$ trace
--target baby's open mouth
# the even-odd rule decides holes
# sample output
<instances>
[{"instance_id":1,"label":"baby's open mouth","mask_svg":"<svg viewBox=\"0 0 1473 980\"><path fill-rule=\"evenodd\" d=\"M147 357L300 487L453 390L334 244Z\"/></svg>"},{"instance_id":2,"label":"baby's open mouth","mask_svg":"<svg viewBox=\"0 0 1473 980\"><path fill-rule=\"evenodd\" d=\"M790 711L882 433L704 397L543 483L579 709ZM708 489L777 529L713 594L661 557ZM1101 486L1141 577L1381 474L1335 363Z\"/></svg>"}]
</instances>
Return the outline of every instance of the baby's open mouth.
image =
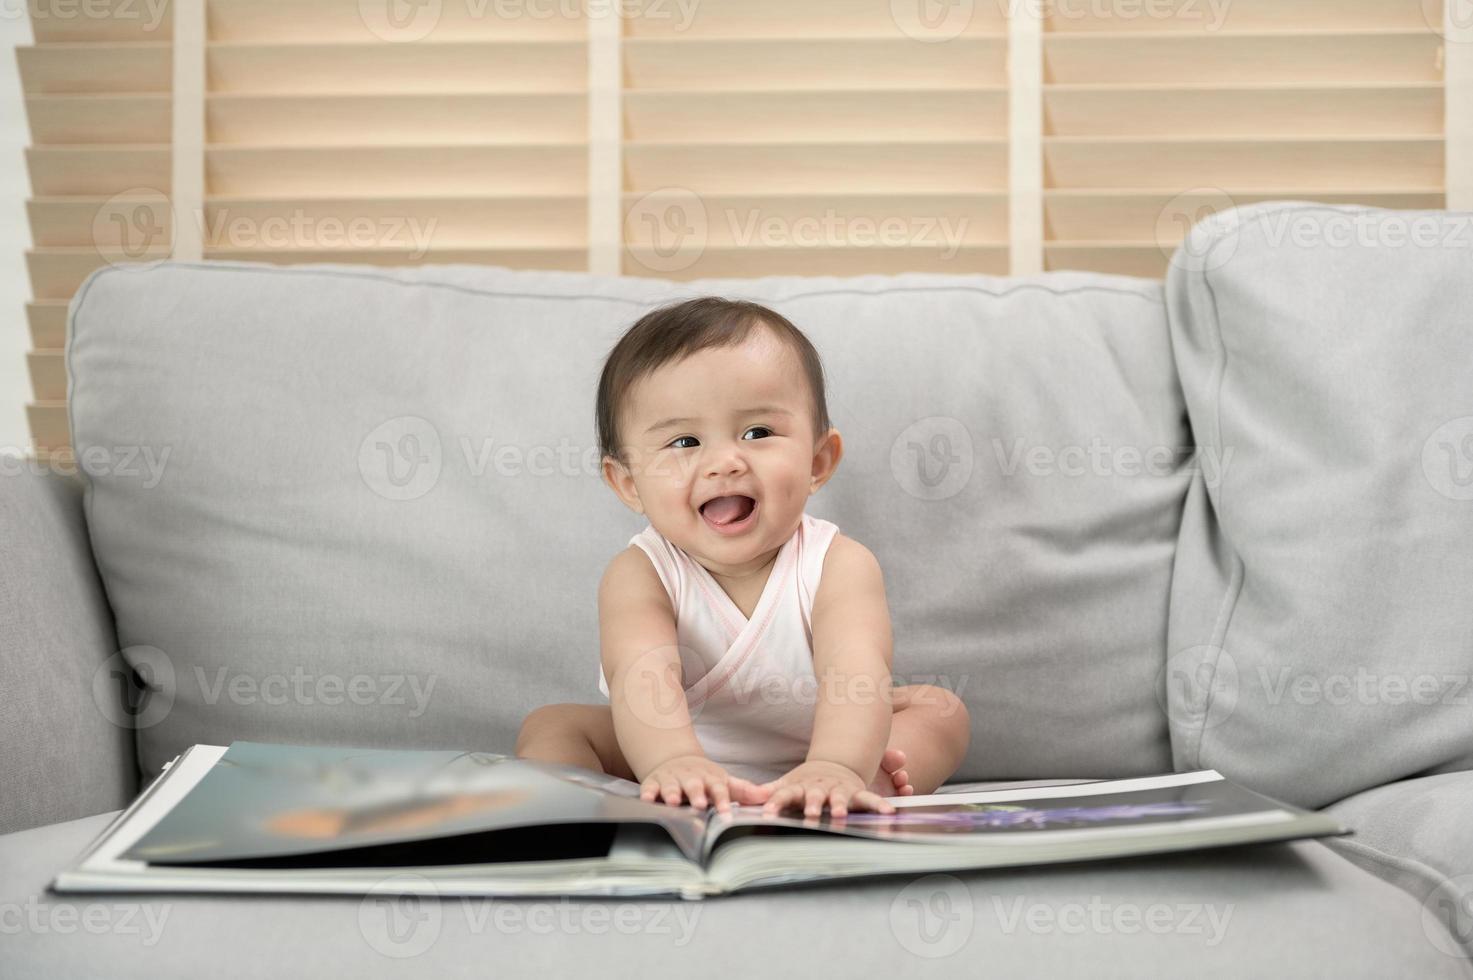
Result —
<instances>
[{"instance_id":1,"label":"baby's open mouth","mask_svg":"<svg viewBox=\"0 0 1473 980\"><path fill-rule=\"evenodd\" d=\"M757 504L753 498L742 495L733 495L714 498L701 506L700 511L708 523L720 528L734 528L749 520L755 511Z\"/></svg>"}]
</instances>

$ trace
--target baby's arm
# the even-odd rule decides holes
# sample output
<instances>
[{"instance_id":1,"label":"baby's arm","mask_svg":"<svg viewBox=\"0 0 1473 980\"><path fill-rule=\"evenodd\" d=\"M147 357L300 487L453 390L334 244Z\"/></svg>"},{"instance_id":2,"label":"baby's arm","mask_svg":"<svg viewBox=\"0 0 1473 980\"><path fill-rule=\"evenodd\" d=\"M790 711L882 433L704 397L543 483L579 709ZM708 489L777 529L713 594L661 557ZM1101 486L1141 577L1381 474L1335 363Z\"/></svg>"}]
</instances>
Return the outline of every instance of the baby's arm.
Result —
<instances>
[{"instance_id":1,"label":"baby's arm","mask_svg":"<svg viewBox=\"0 0 1473 980\"><path fill-rule=\"evenodd\" d=\"M851 805L891 813L895 808L867 788L867 780L878 768L889 735L893 709L890 697L890 675L893 640L881 569L873 554L857 541L837 534L827 553L812 611L813 659L819 687L811 741L805 762L766 786L771 792L765 810L774 813L789 805L802 805L807 816L819 816L826 803L835 817L842 817Z\"/></svg>"},{"instance_id":2,"label":"baby's arm","mask_svg":"<svg viewBox=\"0 0 1473 980\"><path fill-rule=\"evenodd\" d=\"M768 795L753 783L732 776L705 756L694 730L684 691L674 615L669 598L648 558L633 545L609 563L598 592L602 667L608 684L614 730L621 752L641 785L641 798L653 802L658 798L673 806L688 798L696 807L706 807L708 793L719 810L726 810L731 799L744 803L762 803Z\"/></svg>"}]
</instances>

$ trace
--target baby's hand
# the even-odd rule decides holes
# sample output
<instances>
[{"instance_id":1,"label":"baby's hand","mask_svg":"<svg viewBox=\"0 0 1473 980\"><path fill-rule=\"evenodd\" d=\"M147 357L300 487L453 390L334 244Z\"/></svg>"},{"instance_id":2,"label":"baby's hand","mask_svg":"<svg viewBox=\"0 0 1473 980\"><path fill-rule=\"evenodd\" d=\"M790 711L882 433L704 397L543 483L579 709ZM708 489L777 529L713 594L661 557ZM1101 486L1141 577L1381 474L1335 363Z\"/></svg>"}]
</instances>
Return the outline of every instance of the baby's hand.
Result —
<instances>
[{"instance_id":1,"label":"baby's hand","mask_svg":"<svg viewBox=\"0 0 1473 980\"><path fill-rule=\"evenodd\" d=\"M728 812L732 798L742 804L758 804L767 799L767 792L756 784L744 779L732 776L722 767L704 756L686 755L668 760L654 768L641 783L640 798L648 802L656 802L660 796L667 805L679 805L685 797L697 808L706 808L708 792L718 812Z\"/></svg>"},{"instance_id":2,"label":"baby's hand","mask_svg":"<svg viewBox=\"0 0 1473 980\"><path fill-rule=\"evenodd\" d=\"M834 819L845 817L852 802L855 809L869 809L881 813L894 813L895 807L866 787L865 779L842 764L822 761L806 761L776 780L763 784L761 788L771 793L764 807L764 815L776 815L787 805L803 805L805 817L818 817L827 803Z\"/></svg>"}]
</instances>

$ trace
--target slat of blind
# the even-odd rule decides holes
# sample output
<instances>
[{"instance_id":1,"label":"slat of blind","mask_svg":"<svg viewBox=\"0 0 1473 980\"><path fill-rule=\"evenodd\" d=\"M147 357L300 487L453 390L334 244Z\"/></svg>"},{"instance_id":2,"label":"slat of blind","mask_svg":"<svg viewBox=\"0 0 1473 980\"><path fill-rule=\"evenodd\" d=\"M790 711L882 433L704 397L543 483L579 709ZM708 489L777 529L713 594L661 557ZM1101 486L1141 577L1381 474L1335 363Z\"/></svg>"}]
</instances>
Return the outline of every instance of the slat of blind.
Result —
<instances>
[{"instance_id":1,"label":"slat of blind","mask_svg":"<svg viewBox=\"0 0 1473 980\"><path fill-rule=\"evenodd\" d=\"M170 89L170 46L166 43L99 43L60 43L16 46L16 56L23 89L28 95L40 95L85 92L169 93Z\"/></svg>"},{"instance_id":2,"label":"slat of blind","mask_svg":"<svg viewBox=\"0 0 1473 980\"><path fill-rule=\"evenodd\" d=\"M1005 86L1005 38L959 38L934 45L907 38L710 40L626 40L624 47L626 87L633 91L657 89L698 90L754 90L915 88Z\"/></svg>"},{"instance_id":3,"label":"slat of blind","mask_svg":"<svg viewBox=\"0 0 1473 980\"><path fill-rule=\"evenodd\" d=\"M1205 184L1230 190L1237 186L1274 186L1293 193L1305 189L1373 192L1443 185L1443 151L1441 138L1277 139L1248 137L1216 139L1091 138L1046 137L1044 145L1045 165L1055 187L1135 187L1148 175L1152 185L1185 190Z\"/></svg>"},{"instance_id":4,"label":"slat of blind","mask_svg":"<svg viewBox=\"0 0 1473 980\"><path fill-rule=\"evenodd\" d=\"M39 196L76 194L109 195L139 187L162 188L168 186L170 173L170 151L167 145L128 145L94 146L76 144L72 145L32 146L26 149L27 166L33 193Z\"/></svg>"},{"instance_id":5,"label":"slat of blind","mask_svg":"<svg viewBox=\"0 0 1473 980\"><path fill-rule=\"evenodd\" d=\"M39 44L88 42L169 43L173 38L172 0L88 0L84 3L28 3L27 8L34 39Z\"/></svg>"},{"instance_id":6,"label":"slat of blind","mask_svg":"<svg viewBox=\"0 0 1473 980\"><path fill-rule=\"evenodd\" d=\"M977 2L932 5L884 0L688 0L684 3L647 1L637 6L639 15L628 19L628 36L635 38L774 37L841 36L907 38L907 30L917 32L934 31L937 36L1001 35L1004 31L1003 4Z\"/></svg>"},{"instance_id":7,"label":"slat of blind","mask_svg":"<svg viewBox=\"0 0 1473 980\"><path fill-rule=\"evenodd\" d=\"M1045 192L1045 220L1053 240L1077 244L1115 240L1146 242L1162 238L1161 244L1169 249L1180 242L1180 234L1165 235L1166 227L1157 220L1170 209L1183 214L1205 213L1222 205L1224 195L1214 190L1181 193L1126 189L1112 191L1090 188L1081 190L1057 189ZM1360 204L1395 209L1431 209L1443 206L1440 188L1394 192L1330 192L1314 188L1235 190L1230 197L1237 205L1296 197L1308 197L1326 203ZM1169 230L1182 231L1179 224Z\"/></svg>"},{"instance_id":8,"label":"slat of blind","mask_svg":"<svg viewBox=\"0 0 1473 980\"><path fill-rule=\"evenodd\" d=\"M1228 135L1328 135L1438 136L1443 130L1443 87L1435 82L1346 84L1317 83L1271 87L1260 85L1204 88L1102 85L1053 86L1044 95L1047 134L1201 136Z\"/></svg>"},{"instance_id":9,"label":"slat of blind","mask_svg":"<svg viewBox=\"0 0 1473 980\"><path fill-rule=\"evenodd\" d=\"M1002 87L899 90L779 91L744 92L678 91L627 92L625 99L625 134L629 140L730 140L735 132L746 139L773 141L804 139L820 128L826 138L849 140L896 140L995 139L1007 136L1007 92Z\"/></svg>"},{"instance_id":10,"label":"slat of blind","mask_svg":"<svg viewBox=\"0 0 1473 980\"><path fill-rule=\"evenodd\" d=\"M1050 241L1044 247L1046 267L1050 269L1083 269L1104 273L1152 278L1161 278L1171 250L1153 242L1126 241L1077 243Z\"/></svg>"},{"instance_id":11,"label":"slat of blind","mask_svg":"<svg viewBox=\"0 0 1473 980\"><path fill-rule=\"evenodd\" d=\"M26 203L33 242L39 248L75 246L88 246L108 251L126 261L128 250L153 246L155 252L147 258L167 258L170 243L172 209L166 196L160 190L152 193L114 195L109 197L94 196L34 197ZM144 243L144 235L153 236L154 240Z\"/></svg>"},{"instance_id":12,"label":"slat of blind","mask_svg":"<svg viewBox=\"0 0 1473 980\"><path fill-rule=\"evenodd\" d=\"M417 248L371 247L244 250L207 248L204 256L209 259L266 262L283 265L323 263L356 263L380 266L402 266L453 263L489 265L529 269L582 270L586 262L586 248L538 248L522 246L515 248L434 248L423 250Z\"/></svg>"},{"instance_id":13,"label":"slat of blind","mask_svg":"<svg viewBox=\"0 0 1473 980\"><path fill-rule=\"evenodd\" d=\"M380 144L509 144L582 141L587 130L587 98L581 93L370 94L350 95L211 95L206 106L209 136L213 144L253 144L358 145L369 135Z\"/></svg>"},{"instance_id":14,"label":"slat of blind","mask_svg":"<svg viewBox=\"0 0 1473 980\"><path fill-rule=\"evenodd\" d=\"M580 91L586 86L587 56L585 41L534 41L494 38L471 41L439 41L428 43L211 42L209 46L210 90L219 95L236 93L306 95L314 94L413 93L556 92Z\"/></svg>"},{"instance_id":15,"label":"slat of blind","mask_svg":"<svg viewBox=\"0 0 1473 980\"><path fill-rule=\"evenodd\" d=\"M668 187L688 187L699 193L781 193L805 191L815 193L897 192L933 190L980 191L1006 187L1007 148L1004 140L964 142L902 142L866 143L831 141L802 143L724 144L664 142L625 143L626 172L631 190L648 191Z\"/></svg>"},{"instance_id":16,"label":"slat of blind","mask_svg":"<svg viewBox=\"0 0 1473 980\"><path fill-rule=\"evenodd\" d=\"M586 198L583 194L529 195L490 197L456 196L407 196L258 198L213 196L205 202L205 239L211 247L227 249L294 247L355 241L367 247L405 246L462 249L577 249L585 242Z\"/></svg>"},{"instance_id":17,"label":"slat of blind","mask_svg":"<svg viewBox=\"0 0 1473 980\"><path fill-rule=\"evenodd\" d=\"M26 253L26 261L33 296L38 300L69 300L86 276L96 269L108 264L109 258L95 246L34 248ZM166 252L155 249L138 256L139 261L168 257Z\"/></svg>"},{"instance_id":18,"label":"slat of blind","mask_svg":"<svg viewBox=\"0 0 1473 980\"><path fill-rule=\"evenodd\" d=\"M478 195L493 189L499 193L578 194L586 193L586 151L582 144L530 146L410 146L254 147L212 146L206 152L210 194L265 196L381 195L406 197L425 190L426 176L432 174L435 189L443 194Z\"/></svg>"},{"instance_id":19,"label":"slat of blind","mask_svg":"<svg viewBox=\"0 0 1473 980\"><path fill-rule=\"evenodd\" d=\"M442 2L402 4L364 0L209 0L211 41L285 41L426 44L477 39L500 40L565 40L582 42L586 33L579 4L570 0L528 0L524 2Z\"/></svg>"},{"instance_id":20,"label":"slat of blind","mask_svg":"<svg viewBox=\"0 0 1473 980\"><path fill-rule=\"evenodd\" d=\"M39 449L55 449L68 446L70 442L66 405L65 401L34 401L26 406L29 425L33 439Z\"/></svg>"},{"instance_id":21,"label":"slat of blind","mask_svg":"<svg viewBox=\"0 0 1473 980\"><path fill-rule=\"evenodd\" d=\"M837 246L705 246L688 264L671 270L665 255L643 246L629 247L625 273L644 274L679 280L709 277L752 277L774 275L841 275L892 274L898 270L952 274L975 273L1006 275L1009 266L1008 248L1005 244L939 249L927 242L911 246L863 246L848 244Z\"/></svg>"},{"instance_id":22,"label":"slat of blind","mask_svg":"<svg viewBox=\"0 0 1473 980\"><path fill-rule=\"evenodd\" d=\"M1425 29L1420 0L1235 0L1213 3L1206 0L1155 0L1149 3L1090 4L1081 2L1048 3L1046 29L1051 32L1089 32L1093 33L1154 32L1213 33L1223 30L1299 30L1311 26L1334 30L1356 29L1367 30Z\"/></svg>"},{"instance_id":23,"label":"slat of blind","mask_svg":"<svg viewBox=\"0 0 1473 980\"><path fill-rule=\"evenodd\" d=\"M33 141L40 143L166 143L170 140L171 114L170 98L166 95L114 95L67 94L26 97L25 104Z\"/></svg>"},{"instance_id":24,"label":"slat of blind","mask_svg":"<svg viewBox=\"0 0 1473 980\"><path fill-rule=\"evenodd\" d=\"M1002 246L1008 242L1008 202L1005 190L974 193L825 193L817 209L812 194L701 194L701 213L697 218L705 223L707 244L716 249L761 244L764 226L782 229L790 244L834 245L844 216L874 216L874 239L881 239L883 216L903 217L921 237L944 246ZM657 214L666 202L675 206L688 199L687 191L673 190L645 194L625 193L624 208L632 212L642 205ZM652 249L660 245L658 224L638 219L627 224L627 241L632 249Z\"/></svg>"},{"instance_id":25,"label":"slat of blind","mask_svg":"<svg viewBox=\"0 0 1473 980\"><path fill-rule=\"evenodd\" d=\"M49 400L64 400L67 395L67 382L63 352L50 350L40 351L33 350L27 354L27 364L35 399L44 401Z\"/></svg>"},{"instance_id":26,"label":"slat of blind","mask_svg":"<svg viewBox=\"0 0 1473 980\"><path fill-rule=\"evenodd\" d=\"M36 350L51 349L62 349L65 345L65 333L68 302L59 300L40 300L27 303L26 308L32 346Z\"/></svg>"},{"instance_id":27,"label":"slat of blind","mask_svg":"<svg viewBox=\"0 0 1473 980\"><path fill-rule=\"evenodd\" d=\"M1045 81L1049 83L1126 82L1230 82L1247 79L1257 82L1344 82L1373 78L1379 81L1440 81L1438 37L1424 28L1397 34L1310 33L1183 35L1064 35L1045 37Z\"/></svg>"}]
</instances>

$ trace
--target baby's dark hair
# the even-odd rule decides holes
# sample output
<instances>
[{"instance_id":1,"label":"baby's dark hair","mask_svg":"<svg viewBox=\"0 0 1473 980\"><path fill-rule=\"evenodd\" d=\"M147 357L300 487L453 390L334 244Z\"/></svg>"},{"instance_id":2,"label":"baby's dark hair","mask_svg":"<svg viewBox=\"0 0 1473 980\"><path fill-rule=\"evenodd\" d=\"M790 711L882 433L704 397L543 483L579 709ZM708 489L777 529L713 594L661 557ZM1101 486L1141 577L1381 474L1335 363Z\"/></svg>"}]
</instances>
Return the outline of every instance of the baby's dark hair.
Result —
<instances>
[{"instance_id":1,"label":"baby's dark hair","mask_svg":"<svg viewBox=\"0 0 1473 980\"><path fill-rule=\"evenodd\" d=\"M797 353L811 392L816 441L832 425L827 412L824 375L819 355L807 337L784 316L760 304L711 296L684 301L653 310L637 320L612 348L603 366L596 399L596 425L601 454L625 462L623 437L618 424L618 412L634 384L663 365L703 350L735 346L745 341L755 327L766 326Z\"/></svg>"}]
</instances>

